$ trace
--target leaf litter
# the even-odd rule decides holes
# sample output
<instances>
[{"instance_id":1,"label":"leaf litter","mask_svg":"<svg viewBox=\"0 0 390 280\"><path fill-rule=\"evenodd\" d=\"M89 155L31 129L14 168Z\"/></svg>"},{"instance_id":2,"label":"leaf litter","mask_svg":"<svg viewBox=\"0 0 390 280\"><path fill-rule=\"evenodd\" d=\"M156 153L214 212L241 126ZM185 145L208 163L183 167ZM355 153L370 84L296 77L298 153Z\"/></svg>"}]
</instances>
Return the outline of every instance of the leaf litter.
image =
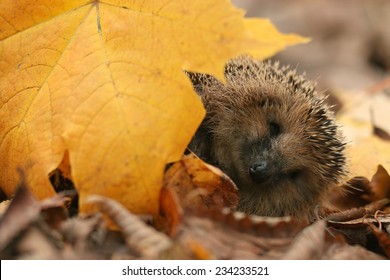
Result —
<instances>
[{"instance_id":1,"label":"leaf litter","mask_svg":"<svg viewBox=\"0 0 390 280\"><path fill-rule=\"evenodd\" d=\"M29 190L22 176L17 193L0 220L0 255L2 259L176 259L384 259L389 258L390 203L388 198L377 199L378 195L366 196L373 201L363 206L342 211L322 212L324 216L311 224L298 222L289 217L264 217L249 215L235 211L236 197L234 184L226 179L221 171L213 168L192 155L186 155L182 160L169 167L165 174L165 182L161 192L161 215L159 219L132 213L117 200L97 195L89 197L89 201L99 208L95 215L79 214L70 218L67 211L70 198L61 193L42 201L36 200ZM382 175L374 174L372 181L366 180L369 193L382 193L386 180L377 180L378 175L382 179L383 167L377 170ZM199 186L194 186L194 182L202 182L203 192ZM178 190L179 179L187 176ZM350 182L361 182L361 180L350 180Z\"/></svg>"}]
</instances>

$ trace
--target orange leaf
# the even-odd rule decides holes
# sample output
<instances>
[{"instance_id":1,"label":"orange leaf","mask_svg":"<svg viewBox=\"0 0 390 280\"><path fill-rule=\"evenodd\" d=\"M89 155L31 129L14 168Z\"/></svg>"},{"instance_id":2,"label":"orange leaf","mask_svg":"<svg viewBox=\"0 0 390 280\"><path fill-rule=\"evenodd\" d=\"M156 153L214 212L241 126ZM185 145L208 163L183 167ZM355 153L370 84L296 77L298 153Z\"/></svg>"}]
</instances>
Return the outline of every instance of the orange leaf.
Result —
<instances>
[{"instance_id":1,"label":"orange leaf","mask_svg":"<svg viewBox=\"0 0 390 280\"><path fill-rule=\"evenodd\" d=\"M172 188L163 187L161 190L160 201L160 214L164 216L166 220L167 231L170 236L175 236L177 232L182 219L183 214L183 210L179 202L176 194Z\"/></svg>"},{"instance_id":2,"label":"orange leaf","mask_svg":"<svg viewBox=\"0 0 390 280\"><path fill-rule=\"evenodd\" d=\"M173 189L178 195L178 197L184 207L197 208L205 206L206 207L219 207L217 208L228 207L235 208L238 202L238 191L233 181L219 169L204 162L191 153L190 155L184 156L182 160L176 163L166 172L164 180L164 187Z\"/></svg>"}]
</instances>

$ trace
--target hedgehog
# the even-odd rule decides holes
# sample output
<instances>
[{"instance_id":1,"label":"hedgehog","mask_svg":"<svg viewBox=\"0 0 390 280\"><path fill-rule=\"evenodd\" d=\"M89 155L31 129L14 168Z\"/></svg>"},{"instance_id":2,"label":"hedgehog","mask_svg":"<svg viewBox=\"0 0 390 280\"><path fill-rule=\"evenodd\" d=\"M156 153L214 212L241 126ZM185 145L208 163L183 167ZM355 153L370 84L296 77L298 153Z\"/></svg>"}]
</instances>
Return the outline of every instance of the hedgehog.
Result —
<instances>
[{"instance_id":1,"label":"hedgehog","mask_svg":"<svg viewBox=\"0 0 390 280\"><path fill-rule=\"evenodd\" d=\"M189 149L205 161L218 167L230 177L238 187L240 197L237 209L246 213L264 216L292 216L298 219L310 220L315 217L316 210L326 198L326 193L339 184L346 172L345 143L339 127L336 123L330 107L326 104L324 95L317 92L315 82L307 80L304 74L300 75L290 66L280 66L278 62L258 61L248 56L241 56L228 61L224 69L225 82L220 81L211 75L192 72L186 72L203 103L206 110L206 116L189 144Z\"/></svg>"}]
</instances>

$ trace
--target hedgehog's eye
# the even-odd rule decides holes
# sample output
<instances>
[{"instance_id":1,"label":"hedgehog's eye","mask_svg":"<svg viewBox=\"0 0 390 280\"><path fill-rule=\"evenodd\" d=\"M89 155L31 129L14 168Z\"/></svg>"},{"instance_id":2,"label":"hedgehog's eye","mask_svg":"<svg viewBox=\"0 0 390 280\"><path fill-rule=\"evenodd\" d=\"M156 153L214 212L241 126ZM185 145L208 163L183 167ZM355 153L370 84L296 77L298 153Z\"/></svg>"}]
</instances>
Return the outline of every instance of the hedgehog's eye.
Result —
<instances>
[{"instance_id":1,"label":"hedgehog's eye","mask_svg":"<svg viewBox=\"0 0 390 280\"><path fill-rule=\"evenodd\" d=\"M277 123L272 121L270 122L269 123L269 132L271 137L275 137L279 135L281 131L280 125Z\"/></svg>"},{"instance_id":2,"label":"hedgehog's eye","mask_svg":"<svg viewBox=\"0 0 390 280\"><path fill-rule=\"evenodd\" d=\"M295 170L289 173L289 178L293 180L295 180L300 176L301 172L300 170Z\"/></svg>"}]
</instances>

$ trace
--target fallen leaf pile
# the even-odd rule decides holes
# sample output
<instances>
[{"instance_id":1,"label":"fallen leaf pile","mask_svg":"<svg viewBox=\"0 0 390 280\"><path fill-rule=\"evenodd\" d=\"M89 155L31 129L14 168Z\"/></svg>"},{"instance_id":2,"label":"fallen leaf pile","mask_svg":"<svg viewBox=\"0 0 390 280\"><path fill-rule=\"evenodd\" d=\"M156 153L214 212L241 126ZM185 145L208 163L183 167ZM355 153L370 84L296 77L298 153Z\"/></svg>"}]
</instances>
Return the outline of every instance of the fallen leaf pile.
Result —
<instances>
[{"instance_id":1,"label":"fallen leaf pile","mask_svg":"<svg viewBox=\"0 0 390 280\"><path fill-rule=\"evenodd\" d=\"M310 224L296 221L289 217L269 217L249 216L235 210L239 198L236 186L222 171L203 162L193 154L182 155L204 115L204 110L183 70L205 72L221 78L223 66L228 58L247 52L261 59L267 58L290 45L306 42L304 38L290 34L281 34L266 20L244 18L244 13L223 0L179 1L60 1L36 0L32 6L27 0L2 0L0 5L0 201L10 199L0 204L0 259L383 259L390 258L390 178L384 162L378 157L371 157L372 166L382 163L375 174L359 170L336 192L329 194L329 204L318 211L317 220ZM384 148L389 144L381 139ZM355 160L351 167L359 165Z\"/></svg>"},{"instance_id":2,"label":"fallen leaf pile","mask_svg":"<svg viewBox=\"0 0 390 280\"><path fill-rule=\"evenodd\" d=\"M270 217L250 216L233 210L238 202L237 191L231 181L220 171L204 163L192 155L188 155L167 170L160 198L160 219L134 214L116 200L106 197L95 195L89 197L87 203L94 203L100 210L94 214L81 214L72 217L68 217L69 198L61 194L40 201L36 200L23 181L10 205L0 220L0 258L5 259L15 258L28 259L383 259L390 258L390 199L389 194L379 200L375 200L389 184L390 177L381 166L371 181L364 178L354 178L341 188L356 190L362 189L360 196L368 200L360 200L355 192L340 192L343 197L333 198L342 206L341 200L355 199L355 208L328 213L322 218L311 224L298 222L288 217ZM178 189L177 180L181 180L182 188ZM107 227L107 221L116 227ZM378 184L378 178L382 178Z\"/></svg>"}]
</instances>

